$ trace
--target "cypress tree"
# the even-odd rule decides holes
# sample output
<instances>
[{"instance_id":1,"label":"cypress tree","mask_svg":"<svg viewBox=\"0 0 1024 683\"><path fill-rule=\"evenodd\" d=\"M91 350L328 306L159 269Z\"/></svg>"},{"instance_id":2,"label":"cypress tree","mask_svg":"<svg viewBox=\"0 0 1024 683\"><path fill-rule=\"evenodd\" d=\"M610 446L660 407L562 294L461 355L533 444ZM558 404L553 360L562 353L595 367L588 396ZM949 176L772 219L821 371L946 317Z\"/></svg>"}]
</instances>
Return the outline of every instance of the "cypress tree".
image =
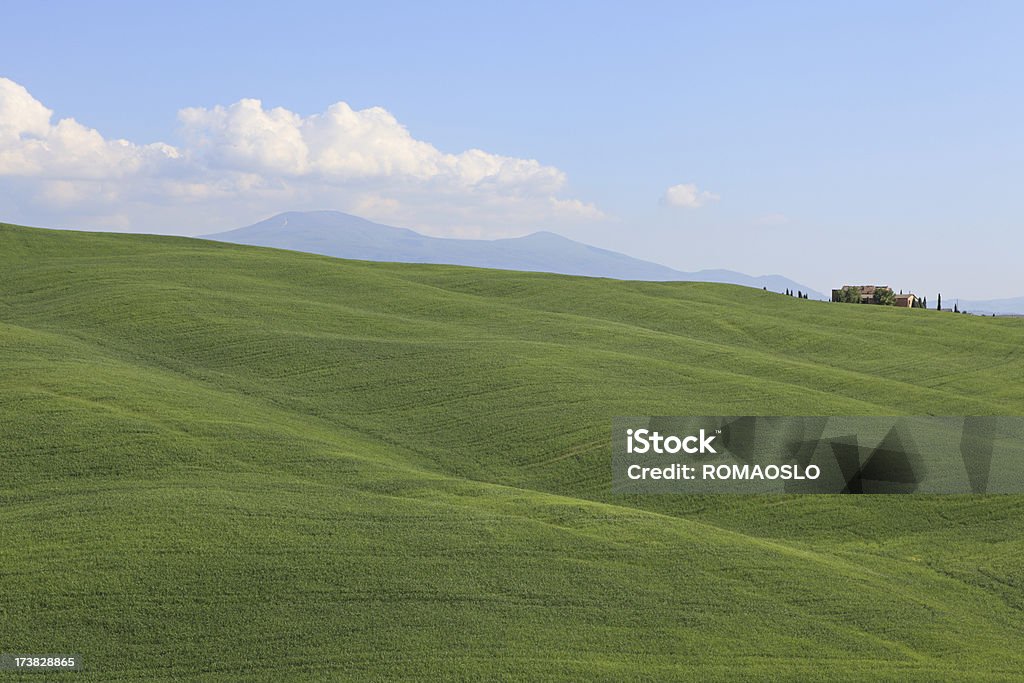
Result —
<instances>
[{"instance_id":1,"label":"cypress tree","mask_svg":"<svg viewBox=\"0 0 1024 683\"><path fill-rule=\"evenodd\" d=\"M939 293L938 296L938 300L936 310L941 310L941 293Z\"/></svg>"}]
</instances>

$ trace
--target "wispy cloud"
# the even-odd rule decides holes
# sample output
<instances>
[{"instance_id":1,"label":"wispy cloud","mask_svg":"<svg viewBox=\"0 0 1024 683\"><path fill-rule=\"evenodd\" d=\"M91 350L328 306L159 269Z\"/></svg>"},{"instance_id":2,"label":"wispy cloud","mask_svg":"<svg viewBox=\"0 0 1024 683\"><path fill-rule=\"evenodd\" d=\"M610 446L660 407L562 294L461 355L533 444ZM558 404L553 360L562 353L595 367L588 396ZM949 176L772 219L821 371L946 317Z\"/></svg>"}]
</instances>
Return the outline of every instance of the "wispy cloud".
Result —
<instances>
[{"instance_id":1,"label":"wispy cloud","mask_svg":"<svg viewBox=\"0 0 1024 683\"><path fill-rule=\"evenodd\" d=\"M777 227L789 224L791 220L789 217L781 213L770 213L758 217L755 221L756 224L760 226L771 227Z\"/></svg>"}]
</instances>

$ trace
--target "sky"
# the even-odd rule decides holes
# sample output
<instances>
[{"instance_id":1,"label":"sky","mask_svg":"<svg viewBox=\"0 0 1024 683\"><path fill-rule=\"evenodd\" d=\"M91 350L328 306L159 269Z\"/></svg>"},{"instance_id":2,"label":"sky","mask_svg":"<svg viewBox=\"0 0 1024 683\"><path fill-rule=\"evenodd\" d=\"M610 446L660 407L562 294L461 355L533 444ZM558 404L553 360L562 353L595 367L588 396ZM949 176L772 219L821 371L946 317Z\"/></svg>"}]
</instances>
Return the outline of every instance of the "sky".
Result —
<instances>
[{"instance_id":1,"label":"sky","mask_svg":"<svg viewBox=\"0 0 1024 683\"><path fill-rule=\"evenodd\" d=\"M49 227L198 235L236 228L287 210L334 209L439 236L497 238L545 230L687 271L724 267L756 275L779 273L823 292L846 283L879 283L933 297L977 299L1024 296L1024 190L1024 2L732 2L196 3L96 2L4 3L4 48L0 57L0 221Z\"/></svg>"}]
</instances>

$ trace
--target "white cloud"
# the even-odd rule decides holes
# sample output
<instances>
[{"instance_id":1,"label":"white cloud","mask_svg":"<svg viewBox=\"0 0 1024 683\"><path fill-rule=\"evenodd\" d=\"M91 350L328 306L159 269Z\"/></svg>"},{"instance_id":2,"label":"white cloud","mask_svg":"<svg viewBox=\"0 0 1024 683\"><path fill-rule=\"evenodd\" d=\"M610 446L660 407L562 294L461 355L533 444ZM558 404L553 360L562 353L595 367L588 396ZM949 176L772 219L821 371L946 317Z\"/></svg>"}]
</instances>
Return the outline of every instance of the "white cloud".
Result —
<instances>
[{"instance_id":1,"label":"white cloud","mask_svg":"<svg viewBox=\"0 0 1024 683\"><path fill-rule=\"evenodd\" d=\"M32 97L24 87L6 78L0 78L0 145L7 146L24 135L43 137L49 132L52 112Z\"/></svg>"},{"instance_id":2,"label":"white cloud","mask_svg":"<svg viewBox=\"0 0 1024 683\"><path fill-rule=\"evenodd\" d=\"M413 182L432 182L454 189L483 188L508 192L513 190L552 194L564 187L566 176L559 170L536 161L497 155L474 149L457 154L444 154L431 144L416 139L388 112L379 106L357 111L344 102L335 103L323 113L304 118L280 107L267 111L259 100L246 99L228 107L183 109L178 115L191 146L212 168L318 178L325 181L363 180L387 178Z\"/></svg>"},{"instance_id":3,"label":"white cloud","mask_svg":"<svg viewBox=\"0 0 1024 683\"><path fill-rule=\"evenodd\" d=\"M259 100L244 99L228 107L217 106L212 109L188 108L181 110L178 115L191 151L204 160L210 168L285 175L300 175L309 168L309 152L300 132L301 117L280 107L266 111Z\"/></svg>"},{"instance_id":4,"label":"white cloud","mask_svg":"<svg viewBox=\"0 0 1024 683\"><path fill-rule=\"evenodd\" d=\"M125 140L105 140L96 130L85 127L71 118L60 119L55 125L52 121L52 112L32 97L24 87L8 79L0 78L0 176L24 176L67 180L80 179L96 180L121 178L130 175L156 171L163 163L180 157L175 147L161 143L139 146Z\"/></svg>"},{"instance_id":5,"label":"white cloud","mask_svg":"<svg viewBox=\"0 0 1024 683\"><path fill-rule=\"evenodd\" d=\"M719 195L708 191L700 191L694 183L672 185L667 189L662 199L663 203L669 206L691 208L698 208L708 203L716 201L720 199Z\"/></svg>"},{"instance_id":6,"label":"white cloud","mask_svg":"<svg viewBox=\"0 0 1024 683\"><path fill-rule=\"evenodd\" d=\"M438 232L475 230L506 233L604 218L597 206L562 195L567 184L564 172L535 160L499 155L473 148L456 154L442 152L429 143L415 138L394 116L380 106L356 111L341 101L319 114L303 116L281 107L266 109L258 99L244 99L227 106L183 108L178 114L184 145L138 144L125 140L110 140L69 117L53 122L53 113L19 84L0 77L0 195L19 198L17 207L22 215L46 217L57 224L74 225L76 219L110 215L109 228L126 224L137 230L166 228L184 221L192 233L230 228L281 210L329 207Z\"/></svg>"}]
</instances>

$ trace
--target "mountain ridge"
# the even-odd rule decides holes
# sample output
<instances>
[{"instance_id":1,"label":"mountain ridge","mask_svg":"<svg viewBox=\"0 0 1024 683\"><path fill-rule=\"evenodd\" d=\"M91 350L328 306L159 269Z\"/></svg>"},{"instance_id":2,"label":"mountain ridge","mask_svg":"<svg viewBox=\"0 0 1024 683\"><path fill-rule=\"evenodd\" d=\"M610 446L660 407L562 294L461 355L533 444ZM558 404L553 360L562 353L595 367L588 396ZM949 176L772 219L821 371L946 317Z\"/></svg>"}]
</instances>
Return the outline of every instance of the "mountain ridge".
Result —
<instances>
[{"instance_id":1,"label":"mountain ridge","mask_svg":"<svg viewBox=\"0 0 1024 683\"><path fill-rule=\"evenodd\" d=\"M966 300L962 299L958 300L959 308L970 313L988 315L1024 315L1024 297L1013 297L1007 298L981 300Z\"/></svg>"},{"instance_id":2,"label":"mountain ridge","mask_svg":"<svg viewBox=\"0 0 1024 683\"><path fill-rule=\"evenodd\" d=\"M250 226L201 236L205 239L241 244L279 248L349 259L417 263L431 263L609 278L624 280L718 282L779 291L791 290L807 292L811 298L826 299L825 295L793 280L777 274L753 276L725 269L708 269L692 272L684 272L656 263L579 242L550 231L538 231L521 237L486 240L431 237L410 229L380 224L357 216L336 211L282 212Z\"/></svg>"}]
</instances>

